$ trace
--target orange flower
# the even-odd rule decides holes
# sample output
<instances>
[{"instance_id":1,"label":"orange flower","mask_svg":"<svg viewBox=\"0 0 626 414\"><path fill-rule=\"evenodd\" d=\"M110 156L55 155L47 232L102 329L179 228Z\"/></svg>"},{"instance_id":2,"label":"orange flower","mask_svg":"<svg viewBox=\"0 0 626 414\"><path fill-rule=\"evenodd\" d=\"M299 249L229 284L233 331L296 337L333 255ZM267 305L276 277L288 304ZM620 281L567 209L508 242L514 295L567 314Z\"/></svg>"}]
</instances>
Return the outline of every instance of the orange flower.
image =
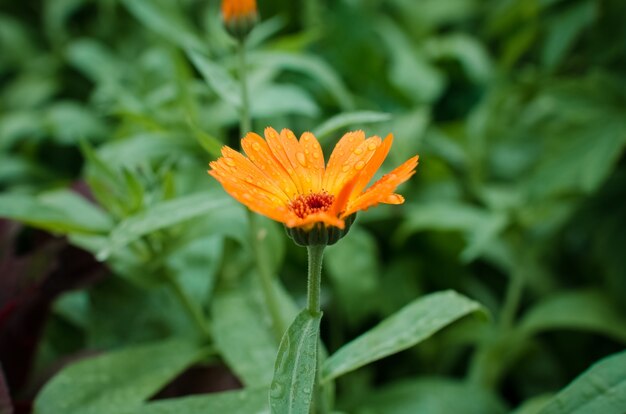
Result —
<instances>
[{"instance_id":1,"label":"orange flower","mask_svg":"<svg viewBox=\"0 0 626 414\"><path fill-rule=\"evenodd\" d=\"M221 4L222 18L225 26L231 34L237 37L243 37L252 29L258 17L256 0L223 0Z\"/></svg>"},{"instance_id":2,"label":"orange flower","mask_svg":"<svg viewBox=\"0 0 626 414\"><path fill-rule=\"evenodd\" d=\"M253 211L283 223L288 227L308 230L318 223L344 229L346 220L357 211L365 210L380 203L399 204L404 203L404 198L393 191L413 175L418 162L418 155L411 158L363 191L382 164L390 149L393 139L391 133L384 141L376 136L366 139L363 131L349 132L338 142L326 166L320 144L312 133L305 132L298 140L292 131L284 128L280 134L272 128L265 128L265 140L255 133L249 133L242 140L242 145L247 157L227 146L222 149L222 157L211 163L208 173L218 180L230 195Z\"/></svg>"}]
</instances>

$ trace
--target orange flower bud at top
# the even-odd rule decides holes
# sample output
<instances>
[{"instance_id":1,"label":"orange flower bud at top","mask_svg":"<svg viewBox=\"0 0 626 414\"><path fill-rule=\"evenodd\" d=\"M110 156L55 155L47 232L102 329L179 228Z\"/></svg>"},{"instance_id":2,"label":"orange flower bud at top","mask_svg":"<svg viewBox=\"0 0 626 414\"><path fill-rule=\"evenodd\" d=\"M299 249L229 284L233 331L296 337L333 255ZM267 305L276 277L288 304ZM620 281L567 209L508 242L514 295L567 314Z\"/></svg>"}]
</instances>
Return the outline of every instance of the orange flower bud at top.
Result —
<instances>
[{"instance_id":1,"label":"orange flower bud at top","mask_svg":"<svg viewBox=\"0 0 626 414\"><path fill-rule=\"evenodd\" d=\"M251 31L258 19L258 14L256 0L222 0L221 7L223 22L228 32L235 37L242 39Z\"/></svg>"}]
</instances>

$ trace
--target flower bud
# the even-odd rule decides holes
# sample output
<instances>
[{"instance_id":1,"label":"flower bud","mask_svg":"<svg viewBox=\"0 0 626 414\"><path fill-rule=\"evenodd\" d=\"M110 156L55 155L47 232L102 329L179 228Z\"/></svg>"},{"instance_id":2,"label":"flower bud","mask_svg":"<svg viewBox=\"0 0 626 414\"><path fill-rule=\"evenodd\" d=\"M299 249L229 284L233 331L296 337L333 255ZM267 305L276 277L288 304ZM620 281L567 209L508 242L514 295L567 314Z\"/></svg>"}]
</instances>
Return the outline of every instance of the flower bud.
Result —
<instances>
[{"instance_id":1,"label":"flower bud","mask_svg":"<svg viewBox=\"0 0 626 414\"><path fill-rule=\"evenodd\" d=\"M222 19L225 27L230 34L240 40L244 39L254 26L258 19L258 14L256 0L222 0L221 8L222 14Z\"/></svg>"}]
</instances>

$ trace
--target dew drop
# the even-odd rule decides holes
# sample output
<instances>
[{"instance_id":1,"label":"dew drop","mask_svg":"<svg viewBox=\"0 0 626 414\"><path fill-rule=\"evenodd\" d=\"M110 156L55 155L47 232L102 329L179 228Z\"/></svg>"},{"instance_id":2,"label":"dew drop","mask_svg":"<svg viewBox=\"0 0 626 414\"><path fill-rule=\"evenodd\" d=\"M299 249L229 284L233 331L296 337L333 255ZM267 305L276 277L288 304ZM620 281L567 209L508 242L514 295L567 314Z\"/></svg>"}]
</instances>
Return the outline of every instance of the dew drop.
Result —
<instances>
[{"instance_id":1,"label":"dew drop","mask_svg":"<svg viewBox=\"0 0 626 414\"><path fill-rule=\"evenodd\" d=\"M311 394L311 389L307 387L303 389L303 392L308 395L309 394Z\"/></svg>"},{"instance_id":2,"label":"dew drop","mask_svg":"<svg viewBox=\"0 0 626 414\"><path fill-rule=\"evenodd\" d=\"M350 168L350 165L344 165L342 169L343 172L347 172Z\"/></svg>"},{"instance_id":3,"label":"dew drop","mask_svg":"<svg viewBox=\"0 0 626 414\"><path fill-rule=\"evenodd\" d=\"M361 155L363 153L363 149L360 147L359 147L354 150L354 154L359 155Z\"/></svg>"},{"instance_id":4,"label":"dew drop","mask_svg":"<svg viewBox=\"0 0 626 414\"><path fill-rule=\"evenodd\" d=\"M296 157L299 163L304 167L306 167L306 158L304 153L300 152L299 151L296 155Z\"/></svg>"},{"instance_id":5,"label":"dew drop","mask_svg":"<svg viewBox=\"0 0 626 414\"><path fill-rule=\"evenodd\" d=\"M230 157L226 157L225 156L224 161L228 166L234 167L236 165L235 161L231 158Z\"/></svg>"},{"instance_id":6,"label":"dew drop","mask_svg":"<svg viewBox=\"0 0 626 414\"><path fill-rule=\"evenodd\" d=\"M378 145L375 143L369 143L368 145L368 149L370 150L374 150L376 149Z\"/></svg>"},{"instance_id":7,"label":"dew drop","mask_svg":"<svg viewBox=\"0 0 626 414\"><path fill-rule=\"evenodd\" d=\"M315 159L319 159L320 156L318 152L314 152L313 154L313 158Z\"/></svg>"},{"instance_id":8,"label":"dew drop","mask_svg":"<svg viewBox=\"0 0 626 414\"><path fill-rule=\"evenodd\" d=\"M271 398L275 398L277 399L282 397L284 393L284 386L281 384L276 382L272 382L270 390L270 394Z\"/></svg>"},{"instance_id":9,"label":"dew drop","mask_svg":"<svg viewBox=\"0 0 626 414\"><path fill-rule=\"evenodd\" d=\"M259 151L261 148L260 144L256 142L255 141L252 145L252 146L255 151Z\"/></svg>"},{"instance_id":10,"label":"dew drop","mask_svg":"<svg viewBox=\"0 0 626 414\"><path fill-rule=\"evenodd\" d=\"M359 170L363 169L364 165L365 167L365 162L361 160L362 161L358 161L355 166L355 169Z\"/></svg>"}]
</instances>

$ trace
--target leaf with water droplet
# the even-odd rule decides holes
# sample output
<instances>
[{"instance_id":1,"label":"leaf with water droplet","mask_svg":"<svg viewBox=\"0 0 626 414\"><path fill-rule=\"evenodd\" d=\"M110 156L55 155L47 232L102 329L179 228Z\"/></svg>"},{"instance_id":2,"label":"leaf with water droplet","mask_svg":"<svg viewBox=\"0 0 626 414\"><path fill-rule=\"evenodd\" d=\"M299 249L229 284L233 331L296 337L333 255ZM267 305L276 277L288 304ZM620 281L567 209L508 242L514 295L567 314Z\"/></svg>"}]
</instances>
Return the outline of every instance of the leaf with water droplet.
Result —
<instances>
[{"instance_id":1,"label":"leaf with water droplet","mask_svg":"<svg viewBox=\"0 0 626 414\"><path fill-rule=\"evenodd\" d=\"M462 317L477 311L484 311L481 305L453 291L445 291L431 294L415 300L364 334L345 345L329 358L325 362L322 368L322 381L328 381L377 360L408 348L428 338L441 329Z\"/></svg>"},{"instance_id":2,"label":"leaf with water droplet","mask_svg":"<svg viewBox=\"0 0 626 414\"><path fill-rule=\"evenodd\" d=\"M317 365L318 353L319 331L321 318L321 314L313 315L306 309L300 312L283 337L279 349L276 361L274 373L269 395L271 412L275 414L290 414L309 413L312 397Z\"/></svg>"}]
</instances>

